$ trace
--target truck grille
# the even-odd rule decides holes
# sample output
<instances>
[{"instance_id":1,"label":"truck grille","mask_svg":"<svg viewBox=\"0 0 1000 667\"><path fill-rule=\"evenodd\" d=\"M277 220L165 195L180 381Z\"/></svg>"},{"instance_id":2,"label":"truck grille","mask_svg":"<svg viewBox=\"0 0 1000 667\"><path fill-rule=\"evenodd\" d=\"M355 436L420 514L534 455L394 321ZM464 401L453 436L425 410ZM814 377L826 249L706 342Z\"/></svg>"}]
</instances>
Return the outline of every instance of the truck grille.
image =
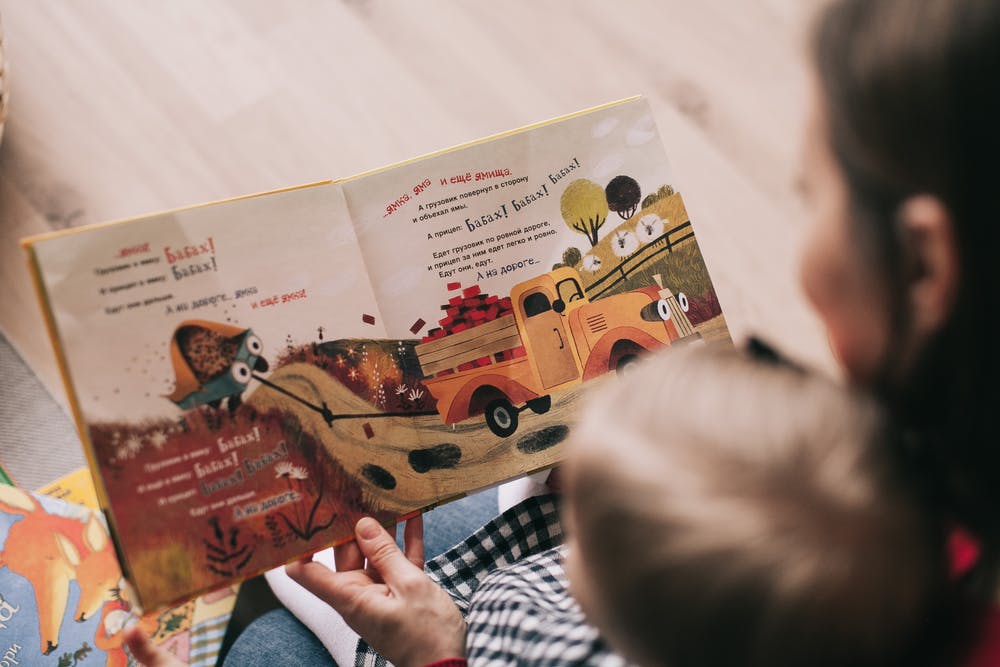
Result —
<instances>
[{"instance_id":1,"label":"truck grille","mask_svg":"<svg viewBox=\"0 0 1000 667\"><path fill-rule=\"evenodd\" d=\"M607 324L604 314L598 314L586 318L586 322L590 332L595 334L607 330Z\"/></svg>"}]
</instances>

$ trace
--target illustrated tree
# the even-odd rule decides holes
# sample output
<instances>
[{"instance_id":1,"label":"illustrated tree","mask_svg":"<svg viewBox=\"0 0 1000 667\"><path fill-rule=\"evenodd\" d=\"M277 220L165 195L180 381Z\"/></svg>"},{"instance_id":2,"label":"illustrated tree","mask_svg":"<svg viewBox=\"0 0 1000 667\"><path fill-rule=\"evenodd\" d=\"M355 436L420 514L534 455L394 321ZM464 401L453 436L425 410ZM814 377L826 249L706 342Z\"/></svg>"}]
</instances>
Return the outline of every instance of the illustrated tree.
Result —
<instances>
[{"instance_id":1,"label":"illustrated tree","mask_svg":"<svg viewBox=\"0 0 1000 667\"><path fill-rule=\"evenodd\" d=\"M578 179L570 183L560 198L560 206L562 217L569 228L586 236L592 247L597 245L599 231L607 219L609 208L604 189L598 184L586 179Z\"/></svg>"},{"instance_id":2,"label":"illustrated tree","mask_svg":"<svg viewBox=\"0 0 1000 667\"><path fill-rule=\"evenodd\" d=\"M673 187L669 185L662 186L655 192L646 196L641 203L641 208L647 208L659 200L675 194L675 191Z\"/></svg>"},{"instance_id":3,"label":"illustrated tree","mask_svg":"<svg viewBox=\"0 0 1000 667\"><path fill-rule=\"evenodd\" d=\"M570 247L565 250L562 256L563 265L570 267L576 266L582 259L582 253L577 247Z\"/></svg>"},{"instance_id":4,"label":"illustrated tree","mask_svg":"<svg viewBox=\"0 0 1000 667\"><path fill-rule=\"evenodd\" d=\"M609 208L617 213L623 220L627 220L635 213L641 198L640 186L636 180L626 175L619 175L612 179L606 187L605 193Z\"/></svg>"}]
</instances>

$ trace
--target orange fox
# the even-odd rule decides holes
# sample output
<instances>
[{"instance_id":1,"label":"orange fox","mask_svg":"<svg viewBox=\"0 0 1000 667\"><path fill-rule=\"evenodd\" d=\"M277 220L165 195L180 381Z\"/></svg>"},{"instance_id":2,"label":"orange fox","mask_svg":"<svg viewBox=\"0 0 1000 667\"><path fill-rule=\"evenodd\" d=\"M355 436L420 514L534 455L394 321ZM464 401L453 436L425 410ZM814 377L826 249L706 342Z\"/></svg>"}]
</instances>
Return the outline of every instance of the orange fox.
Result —
<instances>
[{"instance_id":1,"label":"orange fox","mask_svg":"<svg viewBox=\"0 0 1000 667\"><path fill-rule=\"evenodd\" d=\"M93 616L114 593L121 575L106 528L93 515L86 524L71 518L48 514L30 494L13 487L0 485L0 511L24 517L11 525L0 558L0 567L6 566L32 583L38 608L42 653L47 655L58 647L58 631L67 607L70 581L76 579L80 588L80 599L73 617L79 623Z\"/></svg>"}]
</instances>

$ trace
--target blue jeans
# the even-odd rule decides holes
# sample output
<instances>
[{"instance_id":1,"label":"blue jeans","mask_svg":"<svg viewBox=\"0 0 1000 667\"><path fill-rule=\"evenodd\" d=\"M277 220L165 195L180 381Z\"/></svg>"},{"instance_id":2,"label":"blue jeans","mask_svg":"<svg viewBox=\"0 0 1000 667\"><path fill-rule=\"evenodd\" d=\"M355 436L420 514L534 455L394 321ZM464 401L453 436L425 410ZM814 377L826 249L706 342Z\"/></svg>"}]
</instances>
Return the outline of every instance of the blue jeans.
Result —
<instances>
[{"instance_id":1,"label":"blue jeans","mask_svg":"<svg viewBox=\"0 0 1000 667\"><path fill-rule=\"evenodd\" d=\"M224 667L258 667L288 665L309 667L334 665L333 659L312 632L285 609L277 609L262 615L246 627L234 643L225 659ZM425 558L429 560L467 537L498 514L496 489L490 489L430 511L424 516ZM402 526L399 526L398 541L402 534Z\"/></svg>"}]
</instances>

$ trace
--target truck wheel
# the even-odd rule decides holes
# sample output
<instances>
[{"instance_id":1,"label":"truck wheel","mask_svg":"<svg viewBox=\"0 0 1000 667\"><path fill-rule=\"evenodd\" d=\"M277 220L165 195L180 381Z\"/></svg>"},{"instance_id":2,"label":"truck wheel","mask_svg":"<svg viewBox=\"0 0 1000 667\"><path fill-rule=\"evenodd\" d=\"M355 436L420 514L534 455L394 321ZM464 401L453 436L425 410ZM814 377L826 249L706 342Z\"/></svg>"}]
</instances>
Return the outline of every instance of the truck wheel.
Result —
<instances>
[{"instance_id":1,"label":"truck wheel","mask_svg":"<svg viewBox=\"0 0 1000 667\"><path fill-rule=\"evenodd\" d=\"M545 414L551 407L552 400L551 395L547 395L526 401L526 406L536 414Z\"/></svg>"},{"instance_id":2,"label":"truck wheel","mask_svg":"<svg viewBox=\"0 0 1000 667\"><path fill-rule=\"evenodd\" d=\"M615 367L616 375L620 377L627 377L634 369L634 365L638 360L638 356L634 354L624 354L617 362Z\"/></svg>"},{"instance_id":3,"label":"truck wheel","mask_svg":"<svg viewBox=\"0 0 1000 667\"><path fill-rule=\"evenodd\" d=\"M485 411L485 420L492 433L499 437L504 438L510 436L516 431L518 424L518 412L507 399L496 399L487 404Z\"/></svg>"}]
</instances>

